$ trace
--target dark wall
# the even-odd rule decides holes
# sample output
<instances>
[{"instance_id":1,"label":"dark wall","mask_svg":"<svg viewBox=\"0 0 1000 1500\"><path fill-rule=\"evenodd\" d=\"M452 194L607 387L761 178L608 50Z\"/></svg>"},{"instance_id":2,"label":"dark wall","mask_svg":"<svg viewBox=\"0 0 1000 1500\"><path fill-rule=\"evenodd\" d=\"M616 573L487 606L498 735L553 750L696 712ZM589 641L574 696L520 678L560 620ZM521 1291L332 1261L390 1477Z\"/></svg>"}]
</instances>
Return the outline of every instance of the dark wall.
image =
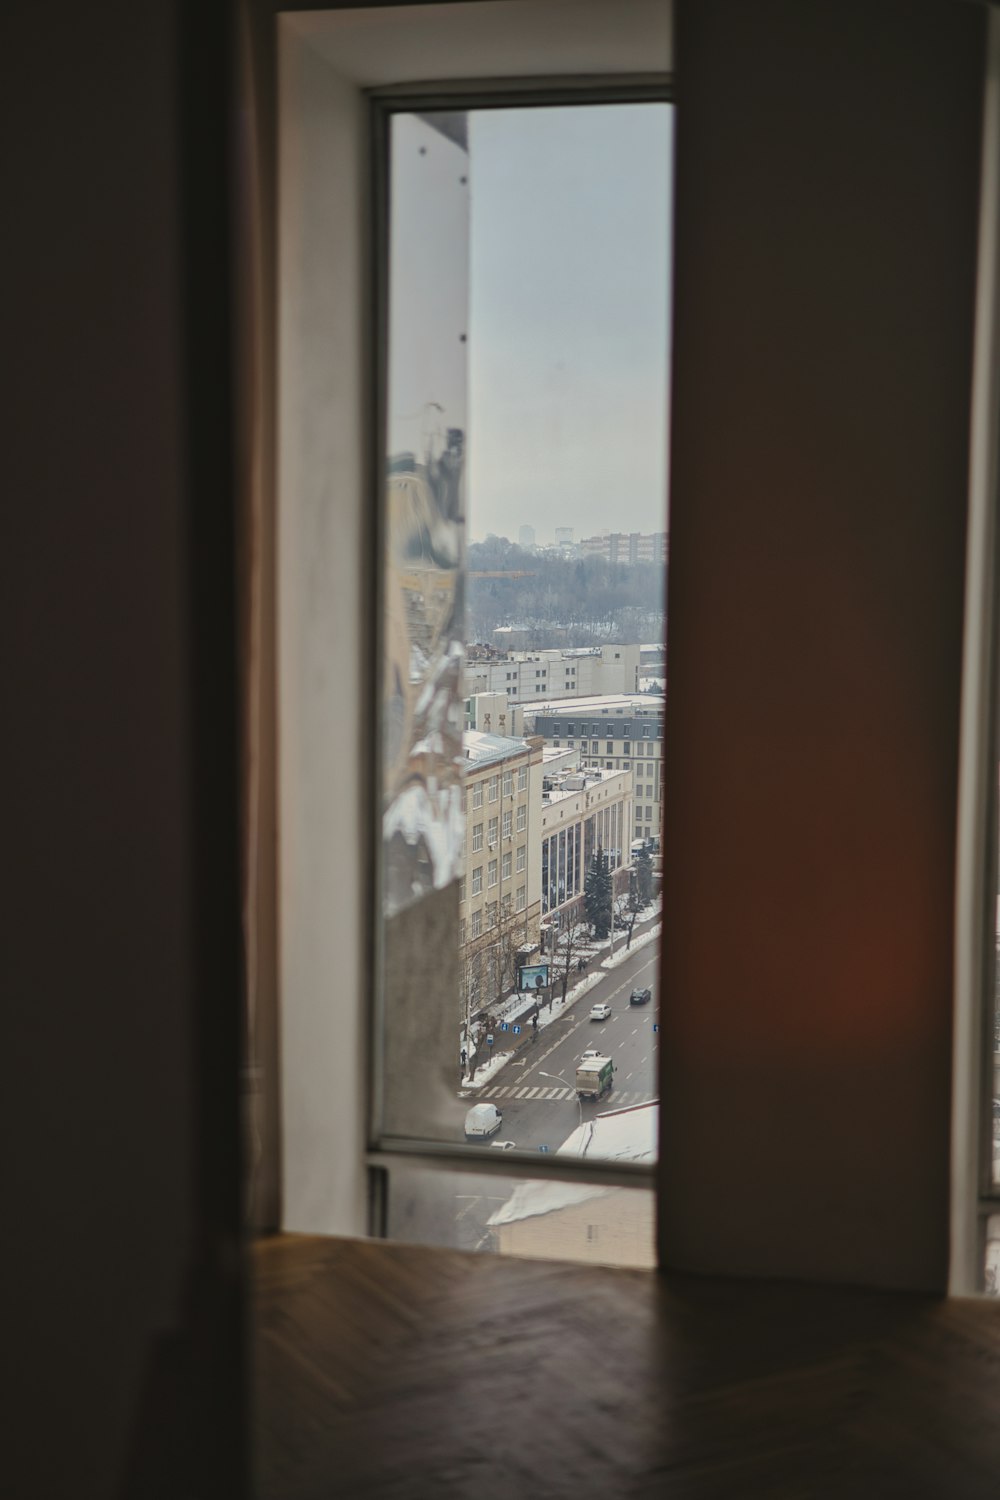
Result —
<instances>
[{"instance_id":1,"label":"dark wall","mask_svg":"<svg viewBox=\"0 0 1000 1500\"><path fill-rule=\"evenodd\" d=\"M669 674L665 790L662 1244L668 1265L727 1272L794 1275L938 1289L946 1279L955 822L971 349L984 17L963 4L680 0L677 21L678 114Z\"/></svg>"},{"instance_id":2,"label":"dark wall","mask_svg":"<svg viewBox=\"0 0 1000 1500\"><path fill-rule=\"evenodd\" d=\"M4 876L2 964L4 1141L5 1365L14 1378L14 1403L5 1398L3 1491L25 1497L231 1493L240 1484L235 1110L238 977L232 646L227 334L212 306L226 307L225 178L228 21L224 6L200 5L196 39L189 7L167 0L138 5L112 0L96 9L72 4L4 7L2 103L6 407L2 520Z\"/></svg>"}]
</instances>

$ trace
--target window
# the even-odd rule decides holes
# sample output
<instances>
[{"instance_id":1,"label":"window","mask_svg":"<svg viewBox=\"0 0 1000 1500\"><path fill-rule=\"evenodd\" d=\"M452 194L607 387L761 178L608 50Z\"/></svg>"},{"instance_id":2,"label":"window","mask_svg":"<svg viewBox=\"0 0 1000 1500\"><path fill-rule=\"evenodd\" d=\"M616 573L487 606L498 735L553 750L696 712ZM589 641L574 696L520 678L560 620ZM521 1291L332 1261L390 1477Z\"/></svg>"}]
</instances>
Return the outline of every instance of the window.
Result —
<instances>
[{"instance_id":1,"label":"window","mask_svg":"<svg viewBox=\"0 0 1000 1500\"><path fill-rule=\"evenodd\" d=\"M516 852L516 868L519 873L524 871L526 867L527 845L520 845Z\"/></svg>"},{"instance_id":2,"label":"window","mask_svg":"<svg viewBox=\"0 0 1000 1500\"><path fill-rule=\"evenodd\" d=\"M515 901L515 910L518 912L524 911L526 907L526 887L522 885L517 889Z\"/></svg>"},{"instance_id":3,"label":"window","mask_svg":"<svg viewBox=\"0 0 1000 1500\"><path fill-rule=\"evenodd\" d=\"M512 854L509 850L503 853L501 863L501 877L504 881L510 879L512 871Z\"/></svg>"},{"instance_id":4,"label":"window","mask_svg":"<svg viewBox=\"0 0 1000 1500\"><path fill-rule=\"evenodd\" d=\"M485 914L485 922L487 930L491 930L497 925L498 909L498 905L496 901L486 903Z\"/></svg>"},{"instance_id":5,"label":"window","mask_svg":"<svg viewBox=\"0 0 1000 1500\"><path fill-rule=\"evenodd\" d=\"M599 744L597 740L593 740L591 744L591 754L596 756L599 752Z\"/></svg>"},{"instance_id":6,"label":"window","mask_svg":"<svg viewBox=\"0 0 1000 1500\"><path fill-rule=\"evenodd\" d=\"M512 907L512 899L510 894L506 894L501 897L500 906L500 914L502 918L506 918L510 916Z\"/></svg>"},{"instance_id":7,"label":"window","mask_svg":"<svg viewBox=\"0 0 1000 1500\"><path fill-rule=\"evenodd\" d=\"M513 772L508 770L503 773L503 782L502 793L504 797L513 795Z\"/></svg>"},{"instance_id":8,"label":"window","mask_svg":"<svg viewBox=\"0 0 1000 1500\"><path fill-rule=\"evenodd\" d=\"M525 831L527 822L527 806L523 804L517 807L517 815L516 824L517 832L521 833Z\"/></svg>"},{"instance_id":9,"label":"window","mask_svg":"<svg viewBox=\"0 0 1000 1500\"><path fill-rule=\"evenodd\" d=\"M496 775L489 777L489 801L494 802L498 800L499 794L499 777Z\"/></svg>"},{"instance_id":10,"label":"window","mask_svg":"<svg viewBox=\"0 0 1000 1500\"><path fill-rule=\"evenodd\" d=\"M477 939L482 933L482 910L476 910L471 913L470 923L471 939Z\"/></svg>"},{"instance_id":11,"label":"window","mask_svg":"<svg viewBox=\"0 0 1000 1500\"><path fill-rule=\"evenodd\" d=\"M465 902L466 898L466 882L465 877L462 877L459 882L459 900L460 904Z\"/></svg>"},{"instance_id":12,"label":"window","mask_svg":"<svg viewBox=\"0 0 1000 1500\"><path fill-rule=\"evenodd\" d=\"M484 826L481 822L473 826L472 835L472 851L477 852L481 851L483 847L483 836Z\"/></svg>"},{"instance_id":13,"label":"window","mask_svg":"<svg viewBox=\"0 0 1000 1500\"><path fill-rule=\"evenodd\" d=\"M488 888L496 886L498 878L498 861L494 859L487 862L487 884Z\"/></svg>"},{"instance_id":14,"label":"window","mask_svg":"<svg viewBox=\"0 0 1000 1500\"><path fill-rule=\"evenodd\" d=\"M505 840L512 836L512 825L513 815L512 810L505 810L502 815L502 835Z\"/></svg>"},{"instance_id":15,"label":"window","mask_svg":"<svg viewBox=\"0 0 1000 1500\"><path fill-rule=\"evenodd\" d=\"M518 768L518 790L522 792L527 789L528 779L528 767L523 765Z\"/></svg>"},{"instance_id":16,"label":"window","mask_svg":"<svg viewBox=\"0 0 1000 1500\"><path fill-rule=\"evenodd\" d=\"M481 865L473 869L471 879L471 895L476 896L482 893L482 880L483 870Z\"/></svg>"},{"instance_id":17,"label":"window","mask_svg":"<svg viewBox=\"0 0 1000 1500\"><path fill-rule=\"evenodd\" d=\"M482 808L483 802L483 786L481 780L473 784L472 793L472 806L473 810Z\"/></svg>"},{"instance_id":18,"label":"window","mask_svg":"<svg viewBox=\"0 0 1000 1500\"><path fill-rule=\"evenodd\" d=\"M488 842L490 848L495 848L498 842L499 826L499 818L494 816L489 819L488 826Z\"/></svg>"},{"instance_id":19,"label":"window","mask_svg":"<svg viewBox=\"0 0 1000 1500\"><path fill-rule=\"evenodd\" d=\"M608 739L606 743L606 754L612 754L614 749L614 745L613 740Z\"/></svg>"}]
</instances>

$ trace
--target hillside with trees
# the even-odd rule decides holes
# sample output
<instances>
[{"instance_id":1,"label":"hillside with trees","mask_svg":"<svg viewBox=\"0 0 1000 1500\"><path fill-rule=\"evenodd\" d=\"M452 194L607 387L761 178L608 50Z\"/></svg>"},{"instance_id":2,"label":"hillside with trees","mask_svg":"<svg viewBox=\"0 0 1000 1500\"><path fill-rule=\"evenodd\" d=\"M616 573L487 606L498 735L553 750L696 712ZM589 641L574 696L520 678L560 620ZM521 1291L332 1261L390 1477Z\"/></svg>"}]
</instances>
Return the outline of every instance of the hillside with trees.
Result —
<instances>
[{"instance_id":1,"label":"hillside with trees","mask_svg":"<svg viewBox=\"0 0 1000 1500\"><path fill-rule=\"evenodd\" d=\"M615 640L656 641L665 639L665 571L659 564L611 565L599 557L578 558L527 552L505 538L491 536L485 541L468 545L467 623L466 640L491 643L493 630L499 626L511 626L535 632L530 644L535 650L562 643L566 631L574 645L600 644Z\"/></svg>"}]
</instances>

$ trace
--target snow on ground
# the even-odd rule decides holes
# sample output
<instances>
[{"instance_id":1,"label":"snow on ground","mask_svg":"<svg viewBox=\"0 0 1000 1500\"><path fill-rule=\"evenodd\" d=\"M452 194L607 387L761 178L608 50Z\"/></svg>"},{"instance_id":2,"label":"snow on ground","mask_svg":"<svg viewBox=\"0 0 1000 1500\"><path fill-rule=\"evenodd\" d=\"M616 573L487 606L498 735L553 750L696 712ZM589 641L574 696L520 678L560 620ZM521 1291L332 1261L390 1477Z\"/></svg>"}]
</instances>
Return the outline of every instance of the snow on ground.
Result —
<instances>
[{"instance_id":1,"label":"snow on ground","mask_svg":"<svg viewBox=\"0 0 1000 1500\"><path fill-rule=\"evenodd\" d=\"M463 1078L461 1088L466 1089L479 1089L492 1078L494 1074L502 1068L512 1055L509 1051L499 1051L494 1047L489 1058L482 1066L477 1067L474 1078L470 1079L467 1075Z\"/></svg>"},{"instance_id":2,"label":"snow on ground","mask_svg":"<svg viewBox=\"0 0 1000 1500\"><path fill-rule=\"evenodd\" d=\"M605 970L609 970L618 966L638 950L658 938L661 931L661 924L659 922L638 937L634 937L630 947L627 949L623 946L615 951L614 955L604 959L601 966Z\"/></svg>"}]
</instances>

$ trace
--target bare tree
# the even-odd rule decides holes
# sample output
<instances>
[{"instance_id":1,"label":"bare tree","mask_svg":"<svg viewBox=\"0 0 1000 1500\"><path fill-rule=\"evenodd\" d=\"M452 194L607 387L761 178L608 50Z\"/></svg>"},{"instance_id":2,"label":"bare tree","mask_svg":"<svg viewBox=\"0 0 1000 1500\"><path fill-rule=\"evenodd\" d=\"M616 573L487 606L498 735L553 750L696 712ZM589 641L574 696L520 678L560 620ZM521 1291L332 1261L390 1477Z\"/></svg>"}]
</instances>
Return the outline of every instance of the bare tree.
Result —
<instances>
[{"instance_id":1,"label":"bare tree","mask_svg":"<svg viewBox=\"0 0 1000 1500\"><path fill-rule=\"evenodd\" d=\"M586 965L581 951L587 935L587 925L577 920L575 914L571 914L557 936L553 949L553 981L561 985L561 999L565 1001L571 974L579 970Z\"/></svg>"}]
</instances>

